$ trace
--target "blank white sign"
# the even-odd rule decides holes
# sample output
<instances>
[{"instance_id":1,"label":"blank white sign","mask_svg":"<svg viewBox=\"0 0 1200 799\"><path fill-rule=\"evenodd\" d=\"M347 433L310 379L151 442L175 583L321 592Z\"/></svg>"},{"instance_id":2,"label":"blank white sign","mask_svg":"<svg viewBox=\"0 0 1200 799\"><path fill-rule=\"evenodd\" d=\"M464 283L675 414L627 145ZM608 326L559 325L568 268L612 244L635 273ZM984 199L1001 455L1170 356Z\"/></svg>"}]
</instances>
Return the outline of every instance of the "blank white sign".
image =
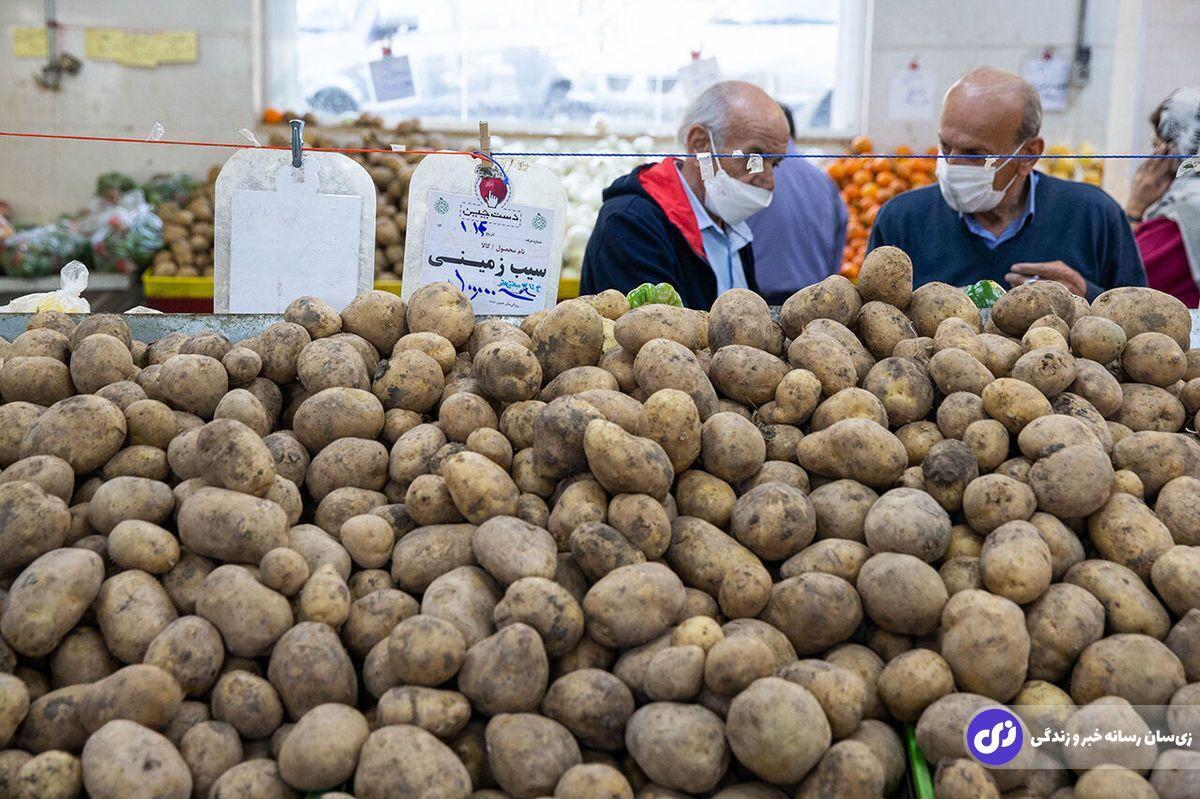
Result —
<instances>
[{"instance_id":1,"label":"blank white sign","mask_svg":"<svg viewBox=\"0 0 1200 799\"><path fill-rule=\"evenodd\" d=\"M318 296L336 309L344 308L357 295L362 196L321 194L295 180L279 179L276 191L237 189L232 195L229 306L230 313L282 313L292 300L301 296ZM315 169L310 173L315 182Z\"/></svg>"}]
</instances>

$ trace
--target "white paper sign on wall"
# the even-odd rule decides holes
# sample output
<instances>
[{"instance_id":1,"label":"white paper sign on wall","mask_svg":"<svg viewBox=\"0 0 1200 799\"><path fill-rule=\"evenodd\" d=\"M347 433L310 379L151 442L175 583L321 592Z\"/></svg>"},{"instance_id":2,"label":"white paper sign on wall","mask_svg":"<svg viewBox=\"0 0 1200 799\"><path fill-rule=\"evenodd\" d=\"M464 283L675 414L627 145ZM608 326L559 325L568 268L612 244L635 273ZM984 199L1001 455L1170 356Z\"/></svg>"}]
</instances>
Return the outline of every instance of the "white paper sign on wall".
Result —
<instances>
[{"instance_id":1,"label":"white paper sign on wall","mask_svg":"<svg viewBox=\"0 0 1200 799\"><path fill-rule=\"evenodd\" d=\"M898 121L927 121L933 116L933 102L934 86L933 76L914 61L893 76L889 84L888 107L888 115L890 119Z\"/></svg>"},{"instance_id":2,"label":"white paper sign on wall","mask_svg":"<svg viewBox=\"0 0 1200 799\"><path fill-rule=\"evenodd\" d=\"M1069 103L1069 95L1071 72L1071 61L1054 55L1051 51L1046 51L1039 57L1023 61L1020 75L1038 91L1044 111L1059 112L1067 110Z\"/></svg>"},{"instance_id":3,"label":"white paper sign on wall","mask_svg":"<svg viewBox=\"0 0 1200 799\"><path fill-rule=\"evenodd\" d=\"M218 313L281 313L296 296L317 296L339 311L357 295L372 289L374 263L375 186L363 167L342 154L305 152L301 168L292 168L289 152L246 149L235 154L223 167L216 184L214 267L214 310Z\"/></svg>"},{"instance_id":4,"label":"white paper sign on wall","mask_svg":"<svg viewBox=\"0 0 1200 799\"><path fill-rule=\"evenodd\" d=\"M487 162L461 155L436 155L425 157L415 170L410 183L402 295L406 300L422 285L445 281L467 293L477 314L528 315L556 304L566 215L566 195L560 181L549 169L526 160L504 160L508 182Z\"/></svg>"}]
</instances>

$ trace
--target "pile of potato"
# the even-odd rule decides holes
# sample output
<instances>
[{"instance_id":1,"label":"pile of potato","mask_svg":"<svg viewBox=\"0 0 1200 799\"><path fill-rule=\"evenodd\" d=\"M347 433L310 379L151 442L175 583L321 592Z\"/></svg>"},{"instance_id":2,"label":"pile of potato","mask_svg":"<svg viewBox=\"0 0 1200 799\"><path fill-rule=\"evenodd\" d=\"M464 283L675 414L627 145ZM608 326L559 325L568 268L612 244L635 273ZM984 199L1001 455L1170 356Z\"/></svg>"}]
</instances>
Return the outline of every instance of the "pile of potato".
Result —
<instances>
[{"instance_id":1,"label":"pile of potato","mask_svg":"<svg viewBox=\"0 0 1200 799\"><path fill-rule=\"evenodd\" d=\"M15 342L0 342L0 797L297 797L326 790L325 797L666 797L713 794L728 799L891 796L905 775L898 725L909 722L935 771L938 797L1195 797L1200 789L1199 752L1162 752L1150 768L1102 768L1104 751L1067 752L1068 770L1045 770L1053 752L1032 750L1011 769L987 770L964 756L962 724L976 709L998 702L1029 706L1029 727L1089 725L1089 706L1173 705L1164 725L1200 733L1200 460L1200 443L1185 429L1200 407L1200 356L1189 348L1190 315L1179 301L1146 288L1116 288L1089 304L1044 281L1005 294L986 321L959 289L936 283L913 290L911 262L886 247L869 255L856 286L836 275L789 298L777 323L756 294L730 290L706 313L656 304L632 310L617 291L563 303L522 321L476 320L467 297L446 283L424 286L408 302L376 290L340 311L303 297L257 338L233 343L213 331L139 343L120 316L38 313Z\"/></svg>"}]
</instances>

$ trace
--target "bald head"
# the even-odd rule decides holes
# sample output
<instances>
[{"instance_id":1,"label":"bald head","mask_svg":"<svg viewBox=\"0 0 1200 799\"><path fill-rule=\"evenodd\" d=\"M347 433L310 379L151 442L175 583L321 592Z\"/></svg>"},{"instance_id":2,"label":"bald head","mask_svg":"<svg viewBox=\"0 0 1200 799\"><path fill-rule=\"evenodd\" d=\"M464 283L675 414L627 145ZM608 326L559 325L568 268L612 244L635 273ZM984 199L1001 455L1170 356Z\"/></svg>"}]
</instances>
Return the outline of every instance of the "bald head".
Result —
<instances>
[{"instance_id":1,"label":"bald head","mask_svg":"<svg viewBox=\"0 0 1200 799\"><path fill-rule=\"evenodd\" d=\"M1010 133L1010 148L1039 135L1042 118L1041 99L1034 87L1015 73L990 67L982 67L966 73L947 92L943 105L943 123L949 114L986 115L989 124Z\"/></svg>"},{"instance_id":2,"label":"bald head","mask_svg":"<svg viewBox=\"0 0 1200 799\"><path fill-rule=\"evenodd\" d=\"M724 148L732 132L754 128L762 128L777 135L780 130L787 136L787 121L778 103L759 87L747 82L730 80L717 83L707 89L690 102L685 110L678 131L678 140L687 146L689 132L698 125L711 132L718 148Z\"/></svg>"}]
</instances>

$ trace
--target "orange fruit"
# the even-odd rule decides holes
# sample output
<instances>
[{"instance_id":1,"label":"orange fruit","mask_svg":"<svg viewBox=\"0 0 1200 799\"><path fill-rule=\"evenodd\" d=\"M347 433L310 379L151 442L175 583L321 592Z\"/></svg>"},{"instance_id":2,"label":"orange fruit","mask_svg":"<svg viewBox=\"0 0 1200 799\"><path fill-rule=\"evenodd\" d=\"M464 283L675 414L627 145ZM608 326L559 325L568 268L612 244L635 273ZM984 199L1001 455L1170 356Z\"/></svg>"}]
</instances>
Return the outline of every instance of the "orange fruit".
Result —
<instances>
[{"instance_id":1,"label":"orange fruit","mask_svg":"<svg viewBox=\"0 0 1200 799\"><path fill-rule=\"evenodd\" d=\"M853 183L859 186L862 186L872 181L873 176L871 172L865 169L859 169L853 173L852 178Z\"/></svg>"},{"instance_id":2,"label":"orange fruit","mask_svg":"<svg viewBox=\"0 0 1200 799\"><path fill-rule=\"evenodd\" d=\"M869 226L873 226L877 217L880 207L881 206L874 206L866 211L862 220L865 225Z\"/></svg>"},{"instance_id":3,"label":"orange fruit","mask_svg":"<svg viewBox=\"0 0 1200 799\"><path fill-rule=\"evenodd\" d=\"M887 187L893 184L895 180L895 173L885 170L876 174L875 179L875 183L882 187Z\"/></svg>"},{"instance_id":4,"label":"orange fruit","mask_svg":"<svg viewBox=\"0 0 1200 799\"><path fill-rule=\"evenodd\" d=\"M899 145L895 150L895 154L900 155L907 156L912 154L912 149L906 145Z\"/></svg>"},{"instance_id":5,"label":"orange fruit","mask_svg":"<svg viewBox=\"0 0 1200 799\"><path fill-rule=\"evenodd\" d=\"M861 197L865 199L870 198L874 198L877 194L879 190L879 185L873 182L869 182L861 186Z\"/></svg>"},{"instance_id":6,"label":"orange fruit","mask_svg":"<svg viewBox=\"0 0 1200 799\"><path fill-rule=\"evenodd\" d=\"M860 135L853 138L850 143L850 147L851 151L858 154L862 154L872 152L874 148L872 140L865 136Z\"/></svg>"},{"instance_id":7,"label":"orange fruit","mask_svg":"<svg viewBox=\"0 0 1200 799\"><path fill-rule=\"evenodd\" d=\"M266 108L263 113L263 122L267 124L281 124L284 120L283 113L280 109L274 108Z\"/></svg>"},{"instance_id":8,"label":"orange fruit","mask_svg":"<svg viewBox=\"0 0 1200 799\"><path fill-rule=\"evenodd\" d=\"M872 172L877 173L887 170L889 167L890 159L878 157L869 161L869 168Z\"/></svg>"},{"instance_id":9,"label":"orange fruit","mask_svg":"<svg viewBox=\"0 0 1200 799\"><path fill-rule=\"evenodd\" d=\"M860 187L852 183L842 188L841 195L845 203L850 204L860 196Z\"/></svg>"},{"instance_id":10,"label":"orange fruit","mask_svg":"<svg viewBox=\"0 0 1200 799\"><path fill-rule=\"evenodd\" d=\"M893 165L892 170L897 177L906 178L910 177L913 171L911 160L903 159L905 160L897 160Z\"/></svg>"}]
</instances>

